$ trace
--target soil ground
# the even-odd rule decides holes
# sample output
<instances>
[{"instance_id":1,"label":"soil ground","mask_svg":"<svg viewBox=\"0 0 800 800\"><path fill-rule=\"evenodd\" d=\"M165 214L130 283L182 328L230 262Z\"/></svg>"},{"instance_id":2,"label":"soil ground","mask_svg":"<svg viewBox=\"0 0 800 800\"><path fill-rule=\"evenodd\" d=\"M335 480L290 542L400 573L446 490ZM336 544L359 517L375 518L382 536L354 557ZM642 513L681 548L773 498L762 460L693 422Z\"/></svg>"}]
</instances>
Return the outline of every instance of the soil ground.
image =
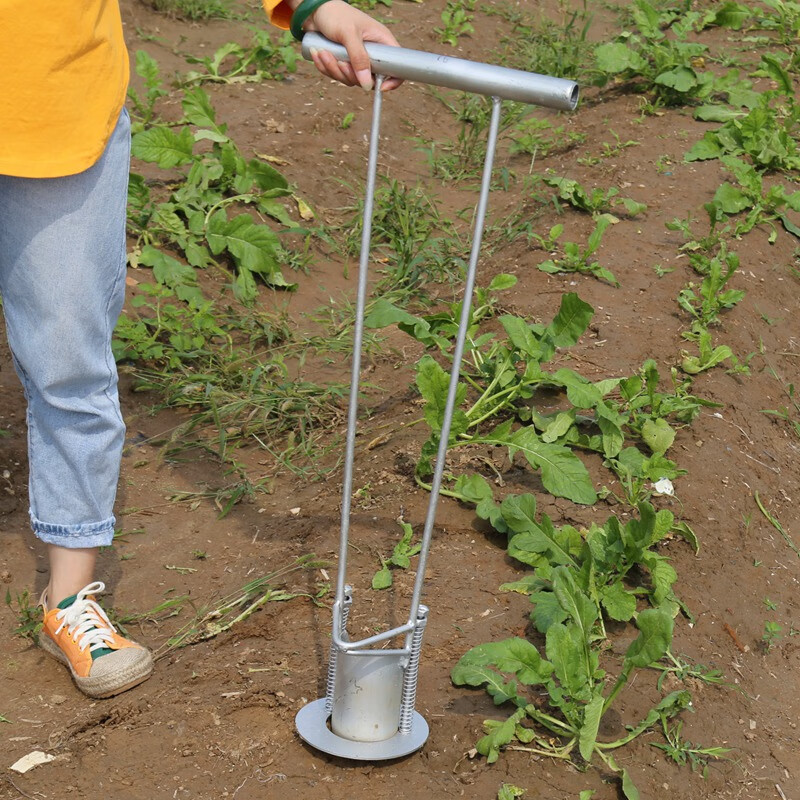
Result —
<instances>
[{"instance_id":1,"label":"soil ground","mask_svg":"<svg viewBox=\"0 0 800 800\"><path fill-rule=\"evenodd\" d=\"M451 686L448 672L467 648L528 630L528 598L498 591L518 570L471 511L443 498L424 593L431 612L423 653L417 708L430 723L431 737L420 752L391 764L348 763L316 753L297 738L292 719L304 702L322 695L330 627L329 594L319 606L304 597L269 605L224 635L168 654L147 683L117 698L92 703L77 692L64 669L27 641L11 634L17 620L7 607L0 612L0 710L12 723L0 725L0 798L194 798L198 799L442 797L493 798L504 781L526 788L526 797L561 800L594 788L596 800L620 797L618 783L608 774L508 751L494 766L470 755L484 719L502 717L484 693ZM697 377L694 393L721 403L678 434L673 457L688 474L676 482L678 499L657 498L658 505L679 511L701 538L700 553L677 539L666 546L679 577L676 589L697 620L678 620L673 651L723 671L729 683L718 687L696 684L682 735L697 744L731 747L730 760L713 763L706 777L671 763L649 743L664 740L654 731L618 753L644 797L800 799L800 643L792 626L798 615L800 560L754 504L755 491L796 542L800 542L800 440L784 421L760 412L787 404L771 367L788 382L797 380L800 355L796 242L782 231L771 245L759 228L735 244L742 261L733 283L748 295L726 318L717 336L741 356L755 352L749 377L716 370ZM588 102L565 123L588 137L584 146L536 162L591 185L614 186L649 206L644 215L609 229L597 257L618 276L619 289L582 276L548 276L535 269L544 254L514 242L481 266L481 284L501 271L520 278L503 303L528 319L551 319L565 290L575 290L597 310L592 327L572 355L586 376L617 377L632 374L648 356L656 359L664 377L680 359L680 332L688 326L674 299L692 274L666 221L699 214L723 178L717 162L684 164L681 157L706 127L681 108L643 117L636 94L588 92ZM150 609L165 597L186 593L199 605L310 552L331 563L328 571L298 572L287 578L285 589L314 594L335 572L340 497L339 470L312 481L276 470L271 493L239 505L221 521L212 502L176 503L169 496L218 486L224 482L212 458L166 463L147 441L175 425L174 415L149 413L155 398L134 394L123 377L122 399L129 430L117 512L126 539L101 554L99 576L109 586L106 602L121 611ZM284 172L326 220L354 199L344 184L357 182L364 171L370 96L320 78L307 63L287 81L210 88L218 115L245 152L280 154L290 162ZM359 438L356 487L367 487L354 506L351 581L357 586L353 631L403 619L414 570L396 572L394 589L378 594L368 588L380 554L390 552L401 513L419 529L428 495L415 487L409 468L424 437L410 385L419 348L394 335L369 363L370 412ZM0 425L12 434L0 440L0 574L11 595L28 589L35 597L47 581L45 549L27 531L25 404L4 343L0 351ZM445 207L468 208L475 193L436 184L408 136L417 130L439 139L454 137L453 119L423 86L406 86L386 99L382 170L402 180L427 182ZM194 25L162 17L134 0L122 0L129 48L149 50L168 74L186 65L173 51L206 52L243 35L240 22ZM295 294L263 298L266 305L287 305L293 320L352 289L355 271L320 250ZM428 0L423 6L401 3L381 9L404 45L441 50L431 31L444 3ZM529 475L527 485L556 524L601 521L612 512L604 503L585 509L547 495ZM611 735L637 719L656 695L654 673L641 675L622 695ZM494 18L481 18L481 36L461 39L464 55L488 60L499 36ZM185 616L130 629L137 639L157 649L185 620ZM590 222L573 212L543 214L527 200L542 232L561 219L573 236L586 233ZM578 155L599 153L613 130L620 139L639 143L591 166L579 164ZM7 770L18 757L40 748L57 759L22 776ZM493 220L524 201L515 183L491 196ZM760 645L766 619L781 623L784 635L769 653ZM524 175L530 159L500 151L500 165ZM342 356L327 368L331 379L347 381L347 360ZM240 455L258 471L265 453L253 447ZM346 112L356 115L351 129L339 127ZM323 458L322 466L335 466L336 452ZM654 264L673 270L658 278Z\"/></svg>"}]
</instances>

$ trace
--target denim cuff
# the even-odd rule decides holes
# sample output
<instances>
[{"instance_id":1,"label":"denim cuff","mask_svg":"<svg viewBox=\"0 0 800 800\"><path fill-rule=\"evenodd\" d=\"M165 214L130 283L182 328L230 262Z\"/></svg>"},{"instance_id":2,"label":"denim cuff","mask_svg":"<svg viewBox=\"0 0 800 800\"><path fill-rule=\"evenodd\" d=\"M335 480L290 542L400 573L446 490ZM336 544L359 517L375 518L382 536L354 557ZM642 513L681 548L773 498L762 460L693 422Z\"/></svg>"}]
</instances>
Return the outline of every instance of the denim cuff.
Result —
<instances>
[{"instance_id":1,"label":"denim cuff","mask_svg":"<svg viewBox=\"0 0 800 800\"><path fill-rule=\"evenodd\" d=\"M42 541L46 543L68 548L91 548L112 545L116 519L112 516L105 520L93 523L84 523L73 525L65 525L42 522L34 517L33 513L30 513L31 526L35 535Z\"/></svg>"}]
</instances>

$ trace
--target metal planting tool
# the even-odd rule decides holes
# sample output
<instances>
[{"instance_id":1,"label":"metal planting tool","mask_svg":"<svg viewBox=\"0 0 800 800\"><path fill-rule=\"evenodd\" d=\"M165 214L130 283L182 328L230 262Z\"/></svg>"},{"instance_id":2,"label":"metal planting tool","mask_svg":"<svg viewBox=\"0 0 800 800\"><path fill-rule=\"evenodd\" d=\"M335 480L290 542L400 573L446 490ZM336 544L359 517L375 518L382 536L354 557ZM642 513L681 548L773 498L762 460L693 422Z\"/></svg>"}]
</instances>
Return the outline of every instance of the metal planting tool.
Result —
<instances>
[{"instance_id":1,"label":"metal planting tool","mask_svg":"<svg viewBox=\"0 0 800 800\"><path fill-rule=\"evenodd\" d=\"M463 350L471 316L471 305L489 192L503 98L563 110L574 110L578 99L578 85L571 81L446 56L370 43L366 47L376 77L362 231L344 470L338 571L326 696L304 706L295 717L298 734L313 747L328 754L353 760L374 761L398 758L420 749L430 732L424 718L414 709L422 640L429 609L421 603L424 578L443 474ZM346 633L353 592L346 580L355 444L368 270L382 102L381 85L385 75L491 96L492 112L463 301L437 455L407 623L384 632L355 641ZM340 61L349 60L345 48L315 33L306 33L302 42L303 56L310 60L310 50L329 51ZM402 648L381 649L381 644L403 636Z\"/></svg>"}]
</instances>

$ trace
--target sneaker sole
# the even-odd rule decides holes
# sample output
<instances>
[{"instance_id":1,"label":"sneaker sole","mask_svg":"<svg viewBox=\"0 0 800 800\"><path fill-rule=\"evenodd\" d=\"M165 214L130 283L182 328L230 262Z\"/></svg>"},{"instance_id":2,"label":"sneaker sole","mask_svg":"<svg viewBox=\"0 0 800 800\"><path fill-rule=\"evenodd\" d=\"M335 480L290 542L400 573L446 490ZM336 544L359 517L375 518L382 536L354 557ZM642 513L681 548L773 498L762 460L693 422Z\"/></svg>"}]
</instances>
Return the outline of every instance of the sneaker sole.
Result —
<instances>
[{"instance_id":1,"label":"sneaker sole","mask_svg":"<svg viewBox=\"0 0 800 800\"><path fill-rule=\"evenodd\" d=\"M90 697L97 699L107 698L124 692L138 685L148 679L153 671L153 658L149 651L142 648L146 656L139 661L112 675L106 675L98 677L82 677L76 674L67 658L55 642L45 633L41 632L39 636L39 645L46 653L68 667L75 683L81 692Z\"/></svg>"}]
</instances>

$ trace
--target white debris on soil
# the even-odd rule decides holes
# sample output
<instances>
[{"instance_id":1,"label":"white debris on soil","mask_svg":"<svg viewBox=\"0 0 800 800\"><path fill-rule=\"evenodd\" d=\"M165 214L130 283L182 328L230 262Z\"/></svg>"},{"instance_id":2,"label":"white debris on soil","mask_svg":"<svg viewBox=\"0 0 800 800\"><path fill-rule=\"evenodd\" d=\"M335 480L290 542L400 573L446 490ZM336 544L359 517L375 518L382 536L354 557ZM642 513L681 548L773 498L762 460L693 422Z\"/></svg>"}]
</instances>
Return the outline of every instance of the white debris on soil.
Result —
<instances>
[{"instance_id":1,"label":"white debris on soil","mask_svg":"<svg viewBox=\"0 0 800 800\"><path fill-rule=\"evenodd\" d=\"M10 769L21 774L25 773L34 767L55 760L55 756L45 753L41 751L35 750L24 756L11 765Z\"/></svg>"},{"instance_id":2,"label":"white debris on soil","mask_svg":"<svg viewBox=\"0 0 800 800\"><path fill-rule=\"evenodd\" d=\"M671 481L667 478L662 478L653 484L654 491L658 495L663 495L674 496L674 487Z\"/></svg>"}]
</instances>

